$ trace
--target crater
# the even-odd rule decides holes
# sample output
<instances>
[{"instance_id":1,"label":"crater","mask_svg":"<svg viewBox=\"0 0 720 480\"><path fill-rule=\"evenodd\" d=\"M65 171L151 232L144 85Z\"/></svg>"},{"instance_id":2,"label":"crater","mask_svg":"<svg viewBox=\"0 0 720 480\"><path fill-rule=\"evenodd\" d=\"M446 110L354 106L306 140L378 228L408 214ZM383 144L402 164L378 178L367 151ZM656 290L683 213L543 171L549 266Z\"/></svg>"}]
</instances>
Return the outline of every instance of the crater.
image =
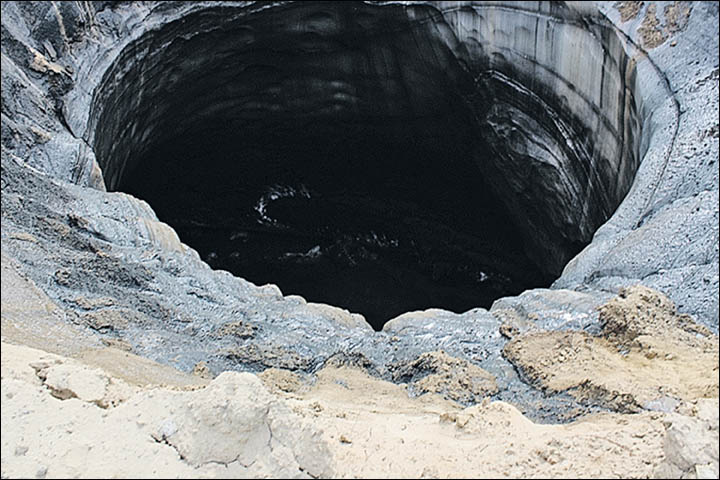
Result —
<instances>
[{"instance_id":1,"label":"crater","mask_svg":"<svg viewBox=\"0 0 720 480\"><path fill-rule=\"evenodd\" d=\"M406 311L435 308L461 312L477 307L489 307L495 299L550 284L611 215L629 190L641 157L640 126L634 94L635 70L614 30L553 2L534 11L488 5L441 8L425 5L372 4L348 2L302 2L255 10L219 6L190 14L148 32L126 46L94 92L89 136L109 190L125 191L145 200L208 264L259 284L275 283L286 293L360 312L377 331L388 320Z\"/></svg>"}]
</instances>

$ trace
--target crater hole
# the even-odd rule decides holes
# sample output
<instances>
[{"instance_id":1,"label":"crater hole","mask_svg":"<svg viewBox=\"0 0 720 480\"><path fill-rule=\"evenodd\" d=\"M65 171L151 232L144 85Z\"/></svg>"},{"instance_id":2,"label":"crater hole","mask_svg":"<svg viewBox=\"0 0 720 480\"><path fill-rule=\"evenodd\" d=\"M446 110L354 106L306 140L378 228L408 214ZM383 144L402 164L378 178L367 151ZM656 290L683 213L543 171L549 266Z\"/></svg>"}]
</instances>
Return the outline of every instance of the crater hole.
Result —
<instances>
[{"instance_id":1,"label":"crater hole","mask_svg":"<svg viewBox=\"0 0 720 480\"><path fill-rule=\"evenodd\" d=\"M408 311L433 308L462 312L475 307L489 307L496 298L550 285L565 263L588 243L595 229L610 216L631 183L637 148L624 125L635 122L631 101L623 100L623 110L608 122L599 109L593 110L618 148L597 151L584 123L554 91L526 89L527 75L507 51L502 57L448 47L448 15L470 15L474 12L441 13L429 7L376 6L346 2L303 3L246 14L219 7L197 13L146 34L125 50L96 93L94 105L94 145L108 189L127 192L145 200L208 264L259 284L275 283L286 293L361 313L377 331L391 318ZM617 89L625 95L626 66L618 55ZM569 142L567 137L583 134L588 139Z\"/></svg>"}]
</instances>

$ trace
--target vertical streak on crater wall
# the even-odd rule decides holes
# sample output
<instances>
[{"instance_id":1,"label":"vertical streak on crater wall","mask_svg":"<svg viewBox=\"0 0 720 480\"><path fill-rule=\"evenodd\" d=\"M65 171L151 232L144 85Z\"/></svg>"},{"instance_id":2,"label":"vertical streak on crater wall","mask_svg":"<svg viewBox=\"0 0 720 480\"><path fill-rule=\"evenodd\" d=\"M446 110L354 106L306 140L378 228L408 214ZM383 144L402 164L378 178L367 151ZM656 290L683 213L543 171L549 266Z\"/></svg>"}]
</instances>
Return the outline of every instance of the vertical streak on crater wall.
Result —
<instances>
[{"instance_id":1,"label":"vertical streak on crater wall","mask_svg":"<svg viewBox=\"0 0 720 480\"><path fill-rule=\"evenodd\" d=\"M634 94L635 78L634 62L629 59L620 40L612 29L600 23L590 23L575 11L555 2L541 2L529 8L480 4L453 9L443 14L457 38L459 55L474 73L479 93L474 104L484 142L496 155L476 155L484 170L493 180L489 182L506 203L515 221L528 237L528 253L549 272L558 275L568 260L590 241L595 230L610 217L630 188L641 157L640 146L641 127Z\"/></svg>"}]
</instances>

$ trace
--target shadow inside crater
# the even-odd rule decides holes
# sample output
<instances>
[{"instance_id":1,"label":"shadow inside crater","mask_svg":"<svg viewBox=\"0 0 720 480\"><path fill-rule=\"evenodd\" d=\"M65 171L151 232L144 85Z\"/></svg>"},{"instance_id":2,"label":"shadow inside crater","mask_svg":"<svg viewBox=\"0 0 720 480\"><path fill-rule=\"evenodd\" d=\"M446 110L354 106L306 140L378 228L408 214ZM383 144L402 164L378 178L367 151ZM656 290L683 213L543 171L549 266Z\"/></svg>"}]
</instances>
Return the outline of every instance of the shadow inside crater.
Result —
<instances>
[{"instance_id":1,"label":"shadow inside crater","mask_svg":"<svg viewBox=\"0 0 720 480\"><path fill-rule=\"evenodd\" d=\"M458 312L491 305L494 299L550 284L568 261L584 247L627 192L637 165L637 122L631 89L623 82L634 74L620 45L611 36L585 31L574 17L562 24L562 9L541 14L498 10L497 29L512 21L516 39L495 34L491 42L483 37L483 28L496 28L474 9L437 10L429 6L374 5L350 2L304 2L270 8L245 16L219 7L184 17L142 37L125 49L95 94L92 118L95 149L108 187L144 198L213 268L224 269L255 283L276 283L285 293L363 313L375 329L403 312L434 307ZM565 50L595 48L606 60L576 88L566 75L585 75L568 69L559 56L558 41L574 38ZM599 107L581 88L594 88L600 87ZM460 42L459 32L469 24L476 33ZM531 40L534 44L535 61L521 48Z\"/></svg>"}]
</instances>

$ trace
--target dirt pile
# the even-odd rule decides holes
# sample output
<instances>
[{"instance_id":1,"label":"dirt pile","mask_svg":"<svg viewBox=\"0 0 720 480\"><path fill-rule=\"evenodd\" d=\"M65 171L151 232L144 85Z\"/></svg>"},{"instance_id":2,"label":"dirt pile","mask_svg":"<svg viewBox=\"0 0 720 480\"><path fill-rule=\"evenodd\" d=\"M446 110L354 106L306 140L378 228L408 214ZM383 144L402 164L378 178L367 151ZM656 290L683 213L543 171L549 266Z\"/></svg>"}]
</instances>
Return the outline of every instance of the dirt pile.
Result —
<instances>
[{"instance_id":1,"label":"dirt pile","mask_svg":"<svg viewBox=\"0 0 720 480\"><path fill-rule=\"evenodd\" d=\"M541 389L552 392L567 392L582 400L622 412L634 412L644 409L671 411L683 401L718 396L718 337L686 315L678 314L673 304L660 293L642 286L628 288L600 309L601 335L595 336L576 331L545 331L531 330L515 337L504 347L504 354L522 373L528 380Z\"/></svg>"}]
</instances>

